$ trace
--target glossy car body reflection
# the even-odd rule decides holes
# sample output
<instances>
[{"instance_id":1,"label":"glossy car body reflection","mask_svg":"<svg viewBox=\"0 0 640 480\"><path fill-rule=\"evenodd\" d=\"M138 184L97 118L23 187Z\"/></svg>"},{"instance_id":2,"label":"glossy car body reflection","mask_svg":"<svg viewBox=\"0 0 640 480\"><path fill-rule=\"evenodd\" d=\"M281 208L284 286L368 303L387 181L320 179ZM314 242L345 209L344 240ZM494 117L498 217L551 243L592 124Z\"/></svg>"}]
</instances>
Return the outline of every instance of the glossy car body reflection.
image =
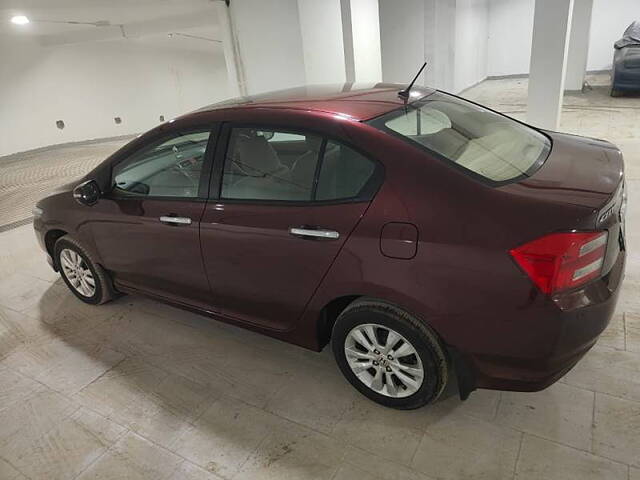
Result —
<instances>
[{"instance_id":1,"label":"glossy car body reflection","mask_svg":"<svg viewBox=\"0 0 640 480\"><path fill-rule=\"evenodd\" d=\"M110 274L118 291L140 293L318 351L329 341L334 320L343 308L358 297L370 297L394 304L428 324L446 346L464 395L475 387L524 390L543 389L570 369L594 343L612 316L624 268L625 251L622 228L623 166L620 151L609 142L541 131L552 152L531 173L509 182L488 183L442 159L440 154L416 146L374 125L375 119L405 107L397 93L399 86L381 85L371 89L299 89L208 107L159 126L123 147L83 179L97 179L103 193L97 203L89 208L74 201L68 187L38 203L44 213L33 222L43 248L51 258L54 241L66 232L76 238ZM259 202L221 198L220 183L232 126L315 133L346 145L376 162L381 176L369 198L319 202ZM169 132L212 129L202 170L205 178L195 199L124 197L112 194L112 167ZM508 252L549 233L571 231L607 231L608 238L599 276L578 287L545 295ZM320 226L340 234L337 239L321 240L290 235L291 227ZM157 220L166 215L194 220L189 225L168 225ZM434 91L417 87L408 104L428 98Z\"/></svg>"}]
</instances>

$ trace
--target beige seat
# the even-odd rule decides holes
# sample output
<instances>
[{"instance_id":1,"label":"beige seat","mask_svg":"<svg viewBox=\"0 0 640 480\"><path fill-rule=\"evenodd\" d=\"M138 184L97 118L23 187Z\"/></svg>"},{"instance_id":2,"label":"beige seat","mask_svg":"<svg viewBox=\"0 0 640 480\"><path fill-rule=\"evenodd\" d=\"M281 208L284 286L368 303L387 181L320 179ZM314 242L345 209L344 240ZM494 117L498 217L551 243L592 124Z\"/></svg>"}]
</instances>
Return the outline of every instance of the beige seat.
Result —
<instances>
[{"instance_id":1,"label":"beige seat","mask_svg":"<svg viewBox=\"0 0 640 480\"><path fill-rule=\"evenodd\" d=\"M469 141L467 146L456 159L456 163L489 178L499 181L516 177L526 172L527 168L533 164L541 153L541 147L536 147L536 144L530 143L527 138L517 135L502 126L499 131Z\"/></svg>"},{"instance_id":2,"label":"beige seat","mask_svg":"<svg viewBox=\"0 0 640 480\"><path fill-rule=\"evenodd\" d=\"M224 196L228 198L261 199L278 199L289 200L293 196L289 169L280 160L275 150L263 136L242 134L236 137L232 158L233 177L240 178L233 183L225 185ZM299 193L296 198L300 197Z\"/></svg>"}]
</instances>

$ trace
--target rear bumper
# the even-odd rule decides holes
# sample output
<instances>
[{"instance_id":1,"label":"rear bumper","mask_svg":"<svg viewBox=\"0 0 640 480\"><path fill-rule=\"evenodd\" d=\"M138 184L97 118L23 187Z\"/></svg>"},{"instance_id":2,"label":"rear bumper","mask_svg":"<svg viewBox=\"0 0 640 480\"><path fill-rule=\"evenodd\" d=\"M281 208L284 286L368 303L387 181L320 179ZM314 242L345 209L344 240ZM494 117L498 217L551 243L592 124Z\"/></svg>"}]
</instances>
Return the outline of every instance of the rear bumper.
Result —
<instances>
[{"instance_id":1,"label":"rear bumper","mask_svg":"<svg viewBox=\"0 0 640 480\"><path fill-rule=\"evenodd\" d=\"M599 336L607 326L615 310L625 265L625 252L621 250L611 271L604 277L575 292L564 294L554 301L548 300L546 307L537 311L540 329L544 334L538 336L532 331L527 342L527 331L522 332L522 355L513 355L515 348L510 348L511 355L497 355L493 353L474 353L466 355L466 363L474 378L474 387L479 388L519 391L539 391L551 385L565 375L595 344ZM581 298L582 306L578 306L576 298Z\"/></svg>"}]
</instances>

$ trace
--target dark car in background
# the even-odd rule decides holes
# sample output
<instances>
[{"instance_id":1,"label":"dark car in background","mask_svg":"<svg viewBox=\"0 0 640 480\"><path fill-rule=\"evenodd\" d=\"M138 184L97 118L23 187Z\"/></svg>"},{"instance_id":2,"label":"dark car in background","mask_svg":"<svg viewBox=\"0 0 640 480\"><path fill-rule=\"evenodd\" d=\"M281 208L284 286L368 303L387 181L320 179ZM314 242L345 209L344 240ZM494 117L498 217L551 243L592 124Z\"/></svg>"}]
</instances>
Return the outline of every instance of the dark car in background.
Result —
<instances>
[{"instance_id":1,"label":"dark car in background","mask_svg":"<svg viewBox=\"0 0 640 480\"><path fill-rule=\"evenodd\" d=\"M331 343L339 367L352 385L373 401L407 410L435 401L454 375L463 399L475 388L533 391L545 388L566 373L594 344L614 312L625 263L623 158L617 147L605 141L542 131L447 93L416 87L399 95L400 85L380 85L369 89L312 87L272 93L211 106L162 124L123 147L80 181L38 202L33 227L49 261L79 300L98 305L121 293L139 293L317 351Z\"/></svg>"},{"instance_id":2,"label":"dark car in background","mask_svg":"<svg viewBox=\"0 0 640 480\"><path fill-rule=\"evenodd\" d=\"M640 92L640 22L635 21L624 32L623 37L614 44L614 56L612 72L612 81L611 96L618 96L624 93L636 93Z\"/></svg>"}]
</instances>

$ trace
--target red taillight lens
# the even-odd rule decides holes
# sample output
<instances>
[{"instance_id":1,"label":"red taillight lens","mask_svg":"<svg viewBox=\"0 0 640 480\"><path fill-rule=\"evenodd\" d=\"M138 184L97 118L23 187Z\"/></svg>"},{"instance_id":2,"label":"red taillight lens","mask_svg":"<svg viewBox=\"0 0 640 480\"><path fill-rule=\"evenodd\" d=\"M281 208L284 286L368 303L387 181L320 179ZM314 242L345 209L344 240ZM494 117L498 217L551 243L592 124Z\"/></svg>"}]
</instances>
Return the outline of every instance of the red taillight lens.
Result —
<instances>
[{"instance_id":1,"label":"red taillight lens","mask_svg":"<svg viewBox=\"0 0 640 480\"><path fill-rule=\"evenodd\" d=\"M526 272L542 292L549 294L579 286L600 275L605 255L608 233L604 232L574 233L557 233L548 235L511 250L510 253L519 266Z\"/></svg>"}]
</instances>

